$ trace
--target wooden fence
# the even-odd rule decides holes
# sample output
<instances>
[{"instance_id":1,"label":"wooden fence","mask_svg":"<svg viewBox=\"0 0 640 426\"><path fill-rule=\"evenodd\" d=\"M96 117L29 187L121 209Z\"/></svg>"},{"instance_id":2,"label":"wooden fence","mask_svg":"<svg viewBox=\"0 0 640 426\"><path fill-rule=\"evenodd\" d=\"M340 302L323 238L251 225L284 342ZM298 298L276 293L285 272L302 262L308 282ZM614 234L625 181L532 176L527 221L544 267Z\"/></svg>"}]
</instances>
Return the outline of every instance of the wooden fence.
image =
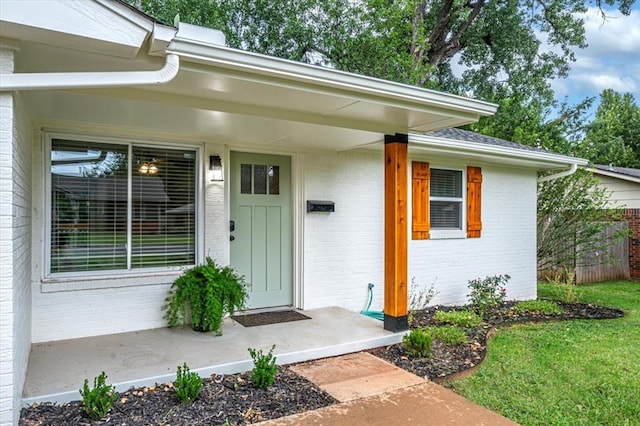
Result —
<instances>
[{"instance_id":1,"label":"wooden fence","mask_svg":"<svg viewBox=\"0 0 640 426\"><path fill-rule=\"evenodd\" d=\"M589 283L609 280L626 279L630 279L629 254L629 244L628 237L622 238L616 237L616 234L628 228L629 224L625 221L619 221L608 226L601 232L601 237L605 238L611 242L605 251L585 250L576 258L575 269L575 283ZM560 274L572 273L572 270L567 271L562 268L552 267L538 271L538 280L546 280L557 276ZM573 250L570 245L561 249L563 250Z\"/></svg>"},{"instance_id":2,"label":"wooden fence","mask_svg":"<svg viewBox=\"0 0 640 426\"><path fill-rule=\"evenodd\" d=\"M602 236L611 242L606 251L600 252L585 250L576 260L576 283L589 283L609 280L626 279L630 279L629 256L629 242L627 237L615 241L615 235L628 227L628 222L623 221L614 223L602 230Z\"/></svg>"}]
</instances>

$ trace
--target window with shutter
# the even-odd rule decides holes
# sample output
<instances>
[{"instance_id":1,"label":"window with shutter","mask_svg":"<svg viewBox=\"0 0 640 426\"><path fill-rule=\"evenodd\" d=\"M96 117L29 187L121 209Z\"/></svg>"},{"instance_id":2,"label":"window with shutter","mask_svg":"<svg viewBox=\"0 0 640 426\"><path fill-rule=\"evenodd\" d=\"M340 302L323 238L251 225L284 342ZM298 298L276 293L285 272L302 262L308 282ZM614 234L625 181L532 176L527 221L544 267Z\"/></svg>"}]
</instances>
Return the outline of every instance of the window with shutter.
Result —
<instances>
[{"instance_id":1,"label":"window with shutter","mask_svg":"<svg viewBox=\"0 0 640 426\"><path fill-rule=\"evenodd\" d=\"M467 189L465 194L463 187L463 183L465 179L465 170L438 168L430 168L429 163L414 161L412 165L412 239L447 238L464 238L466 221L466 236L471 239L480 237L482 228L481 215L481 196L482 176L481 167L467 167L466 172Z\"/></svg>"}]
</instances>

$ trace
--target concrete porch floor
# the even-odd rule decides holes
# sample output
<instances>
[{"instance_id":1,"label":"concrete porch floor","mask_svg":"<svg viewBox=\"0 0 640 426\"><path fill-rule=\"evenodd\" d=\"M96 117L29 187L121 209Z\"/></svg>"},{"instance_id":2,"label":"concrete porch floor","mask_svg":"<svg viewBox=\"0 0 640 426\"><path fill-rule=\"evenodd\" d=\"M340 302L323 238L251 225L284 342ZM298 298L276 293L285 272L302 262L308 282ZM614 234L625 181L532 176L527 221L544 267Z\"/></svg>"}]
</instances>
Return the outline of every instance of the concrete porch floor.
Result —
<instances>
[{"instance_id":1,"label":"concrete porch floor","mask_svg":"<svg viewBox=\"0 0 640 426\"><path fill-rule=\"evenodd\" d=\"M220 337L210 333L198 333L188 328L158 329L36 344L32 345L23 395L23 405L46 401L63 402L80 399L79 391L86 377L92 383L93 378L105 371L108 383L114 384L119 392L133 387L146 386L174 380L177 366L185 362L203 377L213 373L228 374L251 370L254 366L246 348L250 347L267 350L274 344L278 364L287 364L349 353L400 342L403 334L384 331L382 322L341 308L333 307L315 310L301 311L312 319L246 328L230 319L226 319Z\"/></svg>"}]
</instances>

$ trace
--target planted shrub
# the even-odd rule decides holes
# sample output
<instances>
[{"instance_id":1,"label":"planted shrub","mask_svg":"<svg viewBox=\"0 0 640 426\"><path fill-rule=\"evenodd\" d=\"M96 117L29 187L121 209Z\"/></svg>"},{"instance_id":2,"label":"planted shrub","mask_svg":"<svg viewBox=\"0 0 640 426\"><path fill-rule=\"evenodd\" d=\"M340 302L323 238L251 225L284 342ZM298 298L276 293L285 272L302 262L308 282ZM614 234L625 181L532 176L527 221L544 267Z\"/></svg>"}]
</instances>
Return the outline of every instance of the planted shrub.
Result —
<instances>
[{"instance_id":1,"label":"planted shrub","mask_svg":"<svg viewBox=\"0 0 640 426\"><path fill-rule=\"evenodd\" d=\"M428 332L421 328L411 329L409 333L404 335L403 340L403 344L407 352L410 356L424 358L431 356L432 336Z\"/></svg>"},{"instance_id":2,"label":"planted shrub","mask_svg":"<svg viewBox=\"0 0 640 426\"><path fill-rule=\"evenodd\" d=\"M232 315L235 311L244 309L248 295L244 278L231 267L222 267L216 264L211 258L207 257L205 264L199 265L187 270L173 282L164 306L165 314L169 327L174 327L190 321L194 330L199 331L214 331L220 333L223 317L227 314Z\"/></svg>"},{"instance_id":3,"label":"planted shrub","mask_svg":"<svg viewBox=\"0 0 640 426\"><path fill-rule=\"evenodd\" d=\"M114 386L106 384L106 376L104 370L98 377L94 378L94 384L93 388L89 388L88 381L86 378L84 382L83 388L79 390L82 400L82 410L92 419L99 420L106 416L118 396Z\"/></svg>"},{"instance_id":4,"label":"planted shrub","mask_svg":"<svg viewBox=\"0 0 640 426\"><path fill-rule=\"evenodd\" d=\"M275 349L275 345L273 345L268 353L264 354L262 350L258 350L251 348L247 348L253 360L254 366L251 377L253 382L259 389L266 389L274 383L277 371L276 362L276 358L273 354L273 350Z\"/></svg>"},{"instance_id":5,"label":"planted shrub","mask_svg":"<svg viewBox=\"0 0 640 426\"><path fill-rule=\"evenodd\" d=\"M497 308L503 302L506 297L507 292L506 288L510 275L503 275L489 276L483 279L480 278L468 281L468 287L471 292L467 295L470 304L473 310L483 317L488 313Z\"/></svg>"},{"instance_id":6,"label":"planted shrub","mask_svg":"<svg viewBox=\"0 0 640 426\"><path fill-rule=\"evenodd\" d=\"M429 326L424 328L424 330L431 335L433 339L438 340L445 344L450 345L458 345L467 342L467 336L465 332L460 328L452 326Z\"/></svg>"},{"instance_id":7,"label":"planted shrub","mask_svg":"<svg viewBox=\"0 0 640 426\"><path fill-rule=\"evenodd\" d=\"M512 309L516 312L521 314L528 313L532 313L549 315L562 313L562 309L555 303L550 301L542 300L527 300L518 302Z\"/></svg>"},{"instance_id":8,"label":"planted shrub","mask_svg":"<svg viewBox=\"0 0 640 426\"><path fill-rule=\"evenodd\" d=\"M462 310L458 311L439 311L434 315L433 320L440 324L447 324L459 327L463 327L467 328L476 326L482 323L482 319L474 312L467 310Z\"/></svg>"},{"instance_id":9,"label":"planted shrub","mask_svg":"<svg viewBox=\"0 0 640 426\"><path fill-rule=\"evenodd\" d=\"M174 383L174 387L176 395L182 404L190 403L197 398L203 385L203 380L197 373L191 372L185 361L182 367L178 365L176 379Z\"/></svg>"},{"instance_id":10,"label":"planted shrub","mask_svg":"<svg viewBox=\"0 0 640 426\"><path fill-rule=\"evenodd\" d=\"M408 305L409 309L408 316L408 322L412 323L416 311L425 309L431 301L438 293L435 289L435 283L433 283L428 287L420 287L415 281L415 276L411 280L411 284L409 290L409 296Z\"/></svg>"}]
</instances>

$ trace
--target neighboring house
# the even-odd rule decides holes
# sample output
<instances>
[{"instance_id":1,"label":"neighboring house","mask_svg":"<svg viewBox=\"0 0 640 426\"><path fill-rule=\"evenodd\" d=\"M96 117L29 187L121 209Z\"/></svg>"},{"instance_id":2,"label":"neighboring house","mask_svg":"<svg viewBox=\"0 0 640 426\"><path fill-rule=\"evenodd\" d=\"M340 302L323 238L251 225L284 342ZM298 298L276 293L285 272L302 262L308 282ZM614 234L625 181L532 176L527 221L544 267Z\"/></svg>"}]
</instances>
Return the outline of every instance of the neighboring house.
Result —
<instances>
[{"instance_id":1,"label":"neighboring house","mask_svg":"<svg viewBox=\"0 0 640 426\"><path fill-rule=\"evenodd\" d=\"M365 306L368 282L377 283L373 308L385 310L384 328L401 331L407 327L407 289L413 280L424 288L433 284L438 293L433 303L465 304L468 279L499 274L511 274L507 297L521 299L536 297L536 184L539 171L569 169L583 161L449 128L471 123L496 111L495 104L228 48L221 32L191 25L167 26L116 0L2 1L0 12L0 424L17 421L31 343L164 327L161 306L172 281L187 267L210 257L239 269L250 284L250 307L261 308L289 305L303 310L337 305L357 312ZM222 160L224 180L212 180L219 156Z\"/></svg>"},{"instance_id":2,"label":"neighboring house","mask_svg":"<svg viewBox=\"0 0 640 426\"><path fill-rule=\"evenodd\" d=\"M627 168L603 165L595 165L590 169L600 181L600 185L605 188L610 192L610 199L611 207L624 208L624 218L628 221L632 232L628 239L629 265L629 272L632 279L640 279L640 169Z\"/></svg>"}]
</instances>

